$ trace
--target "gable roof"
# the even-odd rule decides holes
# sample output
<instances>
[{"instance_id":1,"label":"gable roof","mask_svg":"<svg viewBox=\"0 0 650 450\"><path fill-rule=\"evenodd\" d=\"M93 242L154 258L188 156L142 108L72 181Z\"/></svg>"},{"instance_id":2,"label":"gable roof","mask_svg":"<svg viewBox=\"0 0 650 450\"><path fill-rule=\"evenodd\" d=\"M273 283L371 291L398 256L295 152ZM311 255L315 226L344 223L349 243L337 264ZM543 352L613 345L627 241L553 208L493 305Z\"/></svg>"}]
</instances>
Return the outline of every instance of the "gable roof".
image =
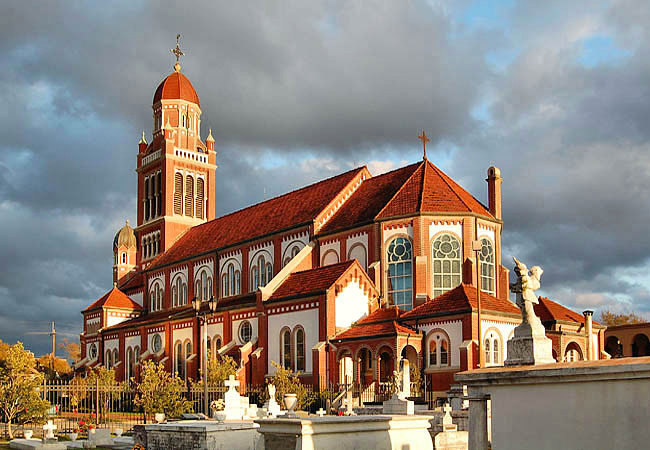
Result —
<instances>
[{"instance_id":1,"label":"gable roof","mask_svg":"<svg viewBox=\"0 0 650 450\"><path fill-rule=\"evenodd\" d=\"M86 312L103 307L106 308L118 308L125 309L142 310L142 307L121 291L116 286L88 307L82 312Z\"/></svg>"},{"instance_id":2,"label":"gable roof","mask_svg":"<svg viewBox=\"0 0 650 450\"><path fill-rule=\"evenodd\" d=\"M419 212L423 213L454 212L470 212L494 218L488 209L474 197L433 164L425 158L390 201L377 215L378 219L411 214Z\"/></svg>"},{"instance_id":3,"label":"gable roof","mask_svg":"<svg viewBox=\"0 0 650 450\"><path fill-rule=\"evenodd\" d=\"M273 293L268 300L276 300L289 297L306 296L312 294L321 293L329 288L354 264L356 260L351 260L344 262L321 267L298 272L291 273L287 278Z\"/></svg>"},{"instance_id":4,"label":"gable roof","mask_svg":"<svg viewBox=\"0 0 650 450\"><path fill-rule=\"evenodd\" d=\"M346 186L360 174L367 170L364 166L254 205L191 228L176 241L168 250L153 261L149 270L203 253L301 225L310 224Z\"/></svg>"},{"instance_id":5,"label":"gable roof","mask_svg":"<svg viewBox=\"0 0 650 450\"><path fill-rule=\"evenodd\" d=\"M144 278L142 272L138 271L130 276L130 277L118 286L118 288L124 291L140 287L143 287L144 282Z\"/></svg>"},{"instance_id":6,"label":"gable roof","mask_svg":"<svg viewBox=\"0 0 650 450\"><path fill-rule=\"evenodd\" d=\"M552 321L563 321L574 322L578 324L584 324L584 316L572 310L567 308L560 304L545 297L539 296L539 303L533 305L535 313L543 322ZM600 326L598 322L592 320L592 324Z\"/></svg>"},{"instance_id":7,"label":"gable roof","mask_svg":"<svg viewBox=\"0 0 650 450\"><path fill-rule=\"evenodd\" d=\"M364 324L380 322L384 321L395 320L399 318L401 312L398 306L389 306L387 307L379 308L367 316L360 319L355 324Z\"/></svg>"},{"instance_id":8,"label":"gable roof","mask_svg":"<svg viewBox=\"0 0 650 450\"><path fill-rule=\"evenodd\" d=\"M399 333L403 333L415 335L419 334L419 332L398 323L394 320L388 321L370 323L358 324L351 327L335 336L332 340L341 340L359 338L371 338L389 335L394 335Z\"/></svg>"},{"instance_id":9,"label":"gable roof","mask_svg":"<svg viewBox=\"0 0 650 450\"><path fill-rule=\"evenodd\" d=\"M404 319L413 318L420 316L437 315L477 309L476 287L463 283L455 288L448 291L433 299L429 299L424 303L407 312L403 313L400 317ZM507 313L520 315L520 310L515 304L508 300L500 299L482 291L481 294L481 309L483 310Z\"/></svg>"},{"instance_id":10,"label":"gable roof","mask_svg":"<svg viewBox=\"0 0 650 450\"><path fill-rule=\"evenodd\" d=\"M366 179L357 190L339 210L320 230L319 235L373 222L376 216L394 196L401 187L413 174L422 163L415 163L408 166L380 175Z\"/></svg>"}]
</instances>

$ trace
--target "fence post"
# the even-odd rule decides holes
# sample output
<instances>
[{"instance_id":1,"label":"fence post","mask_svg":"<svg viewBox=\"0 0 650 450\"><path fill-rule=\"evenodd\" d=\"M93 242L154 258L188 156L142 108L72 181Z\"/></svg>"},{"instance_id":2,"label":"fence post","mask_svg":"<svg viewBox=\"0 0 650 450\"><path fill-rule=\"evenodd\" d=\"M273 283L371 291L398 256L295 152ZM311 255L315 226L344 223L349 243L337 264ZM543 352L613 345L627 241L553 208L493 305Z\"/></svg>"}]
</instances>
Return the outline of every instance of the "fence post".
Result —
<instances>
[{"instance_id":1,"label":"fence post","mask_svg":"<svg viewBox=\"0 0 650 450\"><path fill-rule=\"evenodd\" d=\"M97 424L99 425L100 412L100 408L99 389L99 377L97 377L96 380L96 414Z\"/></svg>"}]
</instances>

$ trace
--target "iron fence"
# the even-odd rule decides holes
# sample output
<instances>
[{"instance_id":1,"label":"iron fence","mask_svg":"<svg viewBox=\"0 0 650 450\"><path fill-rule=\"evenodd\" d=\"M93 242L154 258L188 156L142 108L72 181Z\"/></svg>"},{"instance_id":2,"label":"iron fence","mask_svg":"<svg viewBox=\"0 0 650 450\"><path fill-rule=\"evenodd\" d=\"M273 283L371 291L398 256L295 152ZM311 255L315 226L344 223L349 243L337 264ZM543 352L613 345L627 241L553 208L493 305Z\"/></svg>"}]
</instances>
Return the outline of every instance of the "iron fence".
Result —
<instances>
[{"instance_id":1,"label":"iron fence","mask_svg":"<svg viewBox=\"0 0 650 450\"><path fill-rule=\"evenodd\" d=\"M126 383L111 385L103 385L98 381L89 383L79 379L68 380L45 381L40 389L42 398L51 404L47 417L53 421L59 433L70 433L81 427L78 422L83 421L96 424L97 428L122 429L126 434L137 424L153 422L153 417L145 415L143 409L134 403L138 391L134 385ZM355 405L379 405L391 397L393 390L391 384L386 382L374 382L366 385L356 384L331 384L320 391L316 390L310 385L304 385L307 392L307 410L314 412L321 408L325 410L343 408L343 400L351 393ZM202 386L188 383L182 395L191 402L193 412L203 412L204 391ZM266 398L266 386L247 385L240 389L240 393L249 397L249 403L262 406ZM418 385L412 384L410 398L427 404L430 409L439 406L440 400L434 396L432 392L421 392ZM223 398L227 388L222 384L208 386L208 403ZM24 425L13 425L12 428L20 435L22 429L28 428L33 430L35 435L41 435L42 427L28 424ZM0 433L4 436L8 435L5 417L0 417Z\"/></svg>"}]
</instances>

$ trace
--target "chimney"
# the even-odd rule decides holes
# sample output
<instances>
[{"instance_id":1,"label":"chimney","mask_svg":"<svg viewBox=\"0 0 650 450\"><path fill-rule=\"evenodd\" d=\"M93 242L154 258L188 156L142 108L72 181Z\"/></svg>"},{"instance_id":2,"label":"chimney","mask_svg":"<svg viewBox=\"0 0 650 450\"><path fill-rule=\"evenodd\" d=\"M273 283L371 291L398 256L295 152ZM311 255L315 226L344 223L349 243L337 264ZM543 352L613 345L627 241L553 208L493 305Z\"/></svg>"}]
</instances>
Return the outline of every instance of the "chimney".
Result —
<instances>
[{"instance_id":1,"label":"chimney","mask_svg":"<svg viewBox=\"0 0 650 450\"><path fill-rule=\"evenodd\" d=\"M589 310L584 310L583 314L585 321L586 346L586 355L585 360L594 360L593 354L592 343L593 339L592 332L592 321L593 311Z\"/></svg>"},{"instance_id":2,"label":"chimney","mask_svg":"<svg viewBox=\"0 0 650 450\"><path fill-rule=\"evenodd\" d=\"M501 194L501 187L502 179L500 175L500 169L492 165L488 170L488 177L486 180L488 183L488 192L489 210L496 219L502 219Z\"/></svg>"}]
</instances>

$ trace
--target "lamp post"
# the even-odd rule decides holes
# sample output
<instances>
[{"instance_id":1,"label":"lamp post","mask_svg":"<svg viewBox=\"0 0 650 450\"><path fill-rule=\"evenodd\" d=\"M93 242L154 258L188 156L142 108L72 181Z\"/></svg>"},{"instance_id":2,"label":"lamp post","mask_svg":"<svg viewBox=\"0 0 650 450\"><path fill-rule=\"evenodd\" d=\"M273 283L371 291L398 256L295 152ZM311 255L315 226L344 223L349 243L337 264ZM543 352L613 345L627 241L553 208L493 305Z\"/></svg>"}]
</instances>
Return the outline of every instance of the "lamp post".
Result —
<instances>
[{"instance_id":1,"label":"lamp post","mask_svg":"<svg viewBox=\"0 0 650 450\"><path fill-rule=\"evenodd\" d=\"M478 342L479 364L479 368L482 368L484 365L484 358L482 338L481 309L481 285L480 262L480 253L482 249L482 244L480 240L473 240L472 243L472 249L475 253L476 257L477 276L476 283L477 298L478 320Z\"/></svg>"},{"instance_id":2,"label":"lamp post","mask_svg":"<svg viewBox=\"0 0 650 450\"><path fill-rule=\"evenodd\" d=\"M204 414L209 417L209 407L207 381L207 315L216 312L217 306L217 300L212 296L208 302L207 301L209 308L201 312L202 301L194 296L192 304L201 329L202 326L201 364L204 392Z\"/></svg>"}]
</instances>

